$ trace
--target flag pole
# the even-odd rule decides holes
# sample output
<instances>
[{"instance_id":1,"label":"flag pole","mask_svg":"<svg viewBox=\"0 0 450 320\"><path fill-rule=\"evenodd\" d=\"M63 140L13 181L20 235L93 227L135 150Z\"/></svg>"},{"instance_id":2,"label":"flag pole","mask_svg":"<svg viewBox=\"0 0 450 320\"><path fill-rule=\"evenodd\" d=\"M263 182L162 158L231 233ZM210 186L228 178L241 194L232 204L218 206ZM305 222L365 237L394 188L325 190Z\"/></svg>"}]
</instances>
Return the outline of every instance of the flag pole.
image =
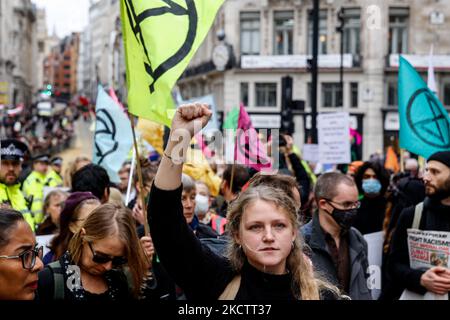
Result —
<instances>
[{"instance_id":1,"label":"flag pole","mask_svg":"<svg viewBox=\"0 0 450 320\"><path fill-rule=\"evenodd\" d=\"M235 172L236 162L234 160L232 167L232 171L230 185L230 189L232 193L234 180Z\"/></svg>"},{"instance_id":2,"label":"flag pole","mask_svg":"<svg viewBox=\"0 0 450 320\"><path fill-rule=\"evenodd\" d=\"M230 190L233 194L233 186L235 173L236 163L236 157L237 149L238 137L237 137L239 129L238 128L235 132L234 142L235 144L233 150L234 150L233 155L233 161L231 177L230 186ZM238 122L239 124L239 119Z\"/></svg>"},{"instance_id":3,"label":"flag pole","mask_svg":"<svg viewBox=\"0 0 450 320\"><path fill-rule=\"evenodd\" d=\"M149 236L150 234L147 216L147 208L143 191L144 190L142 172L139 153L138 148L135 131L135 127L134 123L135 117L132 115L130 115L131 119L131 124L133 137L134 147L136 157L137 169L139 184L140 190L139 194L141 198L142 204L142 208L144 212L144 224L145 236Z\"/></svg>"},{"instance_id":4,"label":"flag pole","mask_svg":"<svg viewBox=\"0 0 450 320\"><path fill-rule=\"evenodd\" d=\"M136 153L134 149L133 148L132 161L129 175L130 174L127 188L126 199L126 205L128 206L130 199L132 184L133 179L134 171L136 160Z\"/></svg>"},{"instance_id":5,"label":"flag pole","mask_svg":"<svg viewBox=\"0 0 450 320\"><path fill-rule=\"evenodd\" d=\"M400 150L400 169L402 173L405 171L404 168L404 150L402 147Z\"/></svg>"},{"instance_id":6,"label":"flag pole","mask_svg":"<svg viewBox=\"0 0 450 320\"><path fill-rule=\"evenodd\" d=\"M418 160L420 171L421 172L423 173L425 169L426 163L425 158L421 156L419 156Z\"/></svg>"}]
</instances>

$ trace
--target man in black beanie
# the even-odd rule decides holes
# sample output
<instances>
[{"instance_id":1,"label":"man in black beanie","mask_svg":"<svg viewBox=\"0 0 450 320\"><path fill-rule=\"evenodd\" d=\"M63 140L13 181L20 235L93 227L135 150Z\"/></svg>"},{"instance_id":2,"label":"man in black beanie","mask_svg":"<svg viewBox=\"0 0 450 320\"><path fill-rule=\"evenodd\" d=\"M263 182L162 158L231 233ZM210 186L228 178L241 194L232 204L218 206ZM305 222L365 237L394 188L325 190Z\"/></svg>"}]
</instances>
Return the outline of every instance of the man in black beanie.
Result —
<instances>
[{"instance_id":1,"label":"man in black beanie","mask_svg":"<svg viewBox=\"0 0 450 320\"><path fill-rule=\"evenodd\" d=\"M433 154L427 161L426 171L424 175L425 190L426 196L424 202L412 207L403 210L399 219L393 238L388 265L388 270L392 284L396 289L395 298L398 298L405 288L416 293L423 294L429 292L441 295L447 294L450 290L450 270L447 262L445 265L435 266L427 269L414 269L410 267L410 261L408 247L408 233L407 229L413 229L444 232L450 232L450 151L444 151Z\"/></svg>"}]
</instances>

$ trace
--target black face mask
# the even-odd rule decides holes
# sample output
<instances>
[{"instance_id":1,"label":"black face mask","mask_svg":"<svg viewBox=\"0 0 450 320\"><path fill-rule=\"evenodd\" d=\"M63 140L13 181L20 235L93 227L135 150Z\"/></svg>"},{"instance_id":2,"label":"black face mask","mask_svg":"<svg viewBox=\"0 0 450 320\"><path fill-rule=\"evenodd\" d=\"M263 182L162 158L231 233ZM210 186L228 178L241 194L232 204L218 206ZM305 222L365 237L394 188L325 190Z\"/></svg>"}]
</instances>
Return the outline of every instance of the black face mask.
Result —
<instances>
[{"instance_id":1,"label":"black face mask","mask_svg":"<svg viewBox=\"0 0 450 320\"><path fill-rule=\"evenodd\" d=\"M333 213L332 211L331 215L336 222L341 228L341 229L345 231L350 229L350 228L353 224L357 215L358 209L341 210L336 208L334 208Z\"/></svg>"}]
</instances>

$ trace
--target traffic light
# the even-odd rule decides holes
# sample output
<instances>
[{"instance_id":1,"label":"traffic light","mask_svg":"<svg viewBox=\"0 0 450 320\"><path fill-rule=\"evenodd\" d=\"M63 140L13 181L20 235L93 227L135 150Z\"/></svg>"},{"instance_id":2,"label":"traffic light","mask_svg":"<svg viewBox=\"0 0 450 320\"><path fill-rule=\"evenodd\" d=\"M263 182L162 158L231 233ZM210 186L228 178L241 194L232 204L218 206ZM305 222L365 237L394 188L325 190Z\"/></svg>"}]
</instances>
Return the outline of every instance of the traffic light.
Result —
<instances>
[{"instance_id":1,"label":"traffic light","mask_svg":"<svg viewBox=\"0 0 450 320\"><path fill-rule=\"evenodd\" d=\"M280 133L291 135L294 133L295 129L295 124L293 120L293 117L292 110L290 108L282 110L281 115L281 122Z\"/></svg>"},{"instance_id":2,"label":"traffic light","mask_svg":"<svg viewBox=\"0 0 450 320\"><path fill-rule=\"evenodd\" d=\"M48 84L45 89L42 90L42 94L43 94L49 97L52 95L52 89L53 89L52 85Z\"/></svg>"},{"instance_id":3,"label":"traffic light","mask_svg":"<svg viewBox=\"0 0 450 320\"><path fill-rule=\"evenodd\" d=\"M293 81L292 77L288 76L286 76L282 78L282 109L286 109L291 107L292 99L293 85Z\"/></svg>"},{"instance_id":4,"label":"traffic light","mask_svg":"<svg viewBox=\"0 0 450 320\"><path fill-rule=\"evenodd\" d=\"M336 28L336 31L340 33L343 33L345 24L345 19L343 9L341 8L342 9L338 12L337 19L338 17L339 24Z\"/></svg>"},{"instance_id":5,"label":"traffic light","mask_svg":"<svg viewBox=\"0 0 450 320\"><path fill-rule=\"evenodd\" d=\"M291 135L295 132L295 125L293 119L292 108L293 100L292 102L293 86L293 80L291 76L286 76L282 78L282 102L281 121L281 125L280 129L281 133L285 133Z\"/></svg>"}]
</instances>

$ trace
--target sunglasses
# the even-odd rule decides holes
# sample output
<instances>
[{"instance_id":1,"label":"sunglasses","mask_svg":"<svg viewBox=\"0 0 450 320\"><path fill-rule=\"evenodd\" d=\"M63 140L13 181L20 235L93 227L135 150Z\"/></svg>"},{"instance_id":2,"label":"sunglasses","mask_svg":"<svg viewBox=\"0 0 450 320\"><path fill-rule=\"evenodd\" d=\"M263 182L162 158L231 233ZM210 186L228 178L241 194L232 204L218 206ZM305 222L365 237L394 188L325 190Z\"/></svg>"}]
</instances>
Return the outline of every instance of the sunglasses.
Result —
<instances>
[{"instance_id":1,"label":"sunglasses","mask_svg":"<svg viewBox=\"0 0 450 320\"><path fill-rule=\"evenodd\" d=\"M24 251L18 255L14 256L0 256L0 258L9 259L21 259L22 263L22 267L27 270L32 270L34 267L36 263L36 257L39 257L39 259L42 259L43 253L43 248L42 246L38 247L37 244L34 248L30 249Z\"/></svg>"},{"instance_id":2,"label":"sunglasses","mask_svg":"<svg viewBox=\"0 0 450 320\"><path fill-rule=\"evenodd\" d=\"M98 253L97 254L92 246L91 242L88 242L89 248L90 248L93 255L92 259L95 263L100 264L104 264L110 262L115 266L121 266L127 263L127 258L123 257L115 257L102 254Z\"/></svg>"}]
</instances>

